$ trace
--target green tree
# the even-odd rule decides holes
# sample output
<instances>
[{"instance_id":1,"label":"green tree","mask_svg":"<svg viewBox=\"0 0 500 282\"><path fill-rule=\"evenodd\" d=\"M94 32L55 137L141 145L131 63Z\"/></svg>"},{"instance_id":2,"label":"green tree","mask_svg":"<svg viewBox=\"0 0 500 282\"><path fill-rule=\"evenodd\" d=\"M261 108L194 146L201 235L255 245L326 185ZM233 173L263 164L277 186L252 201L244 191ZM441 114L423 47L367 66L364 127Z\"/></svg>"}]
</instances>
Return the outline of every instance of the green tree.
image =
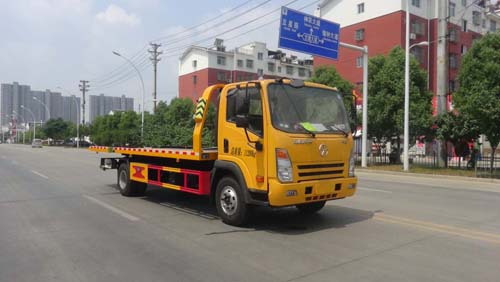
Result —
<instances>
[{"instance_id":1,"label":"green tree","mask_svg":"<svg viewBox=\"0 0 500 282\"><path fill-rule=\"evenodd\" d=\"M390 141L393 137L397 139L397 143L398 153L400 150L400 139L404 129L404 81L405 55L404 50L400 47L396 47L385 57L381 55L374 57L369 60L369 76L368 89L369 97L368 118L369 122L368 127L368 133L369 137L373 138L378 142ZM414 141L418 137L424 135L429 135L432 123L432 93L427 90L427 73L420 66L417 60L412 57L410 63L410 139L410 143Z\"/></svg>"},{"instance_id":2,"label":"green tree","mask_svg":"<svg viewBox=\"0 0 500 282\"><path fill-rule=\"evenodd\" d=\"M63 140L67 138L70 134L70 122L65 121L61 118L56 118L58 119L51 119L45 123L45 124L42 129L43 132L46 136L55 140Z\"/></svg>"},{"instance_id":3,"label":"green tree","mask_svg":"<svg viewBox=\"0 0 500 282\"><path fill-rule=\"evenodd\" d=\"M454 96L454 102L459 112L465 113L478 122L479 126L480 132L486 136L492 147L490 163L490 170L493 171L494 158L496 149L500 141L500 33L496 32L487 34L472 46L463 58L458 77L460 87Z\"/></svg>"},{"instance_id":4,"label":"green tree","mask_svg":"<svg viewBox=\"0 0 500 282\"><path fill-rule=\"evenodd\" d=\"M342 78L335 68L334 66L321 66L315 69L313 77L309 81L322 84L332 87L336 87L343 96L343 100L346 111L349 113L350 122L354 127L357 125L353 125L355 121L354 119L360 120L360 113L357 113L354 106L354 99L352 94L354 87L350 82ZM353 132L356 128L352 128Z\"/></svg>"},{"instance_id":5,"label":"green tree","mask_svg":"<svg viewBox=\"0 0 500 282\"><path fill-rule=\"evenodd\" d=\"M445 141L445 153L449 152L447 145L449 141L454 146L455 154L462 157L466 157L468 154L467 146L469 141L478 137L479 135L479 125L475 120L463 113L448 112L437 117L436 122L437 127L436 134L439 139ZM445 166L448 167L447 160L448 158L445 158Z\"/></svg>"},{"instance_id":6,"label":"green tree","mask_svg":"<svg viewBox=\"0 0 500 282\"><path fill-rule=\"evenodd\" d=\"M126 145L131 146L136 146L140 145L140 116L136 113L132 111L126 112L117 112L111 115L100 116L95 119L90 128L92 139L96 144L111 146L109 145L122 146Z\"/></svg>"}]
</instances>

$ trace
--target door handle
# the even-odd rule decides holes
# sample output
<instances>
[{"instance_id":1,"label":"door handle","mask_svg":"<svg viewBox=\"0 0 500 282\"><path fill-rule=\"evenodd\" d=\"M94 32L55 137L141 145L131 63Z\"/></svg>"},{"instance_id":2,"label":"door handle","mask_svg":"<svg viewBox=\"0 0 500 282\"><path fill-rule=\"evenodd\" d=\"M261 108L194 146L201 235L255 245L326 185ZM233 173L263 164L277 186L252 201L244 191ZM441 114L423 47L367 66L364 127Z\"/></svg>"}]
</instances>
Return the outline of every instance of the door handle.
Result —
<instances>
[{"instance_id":1,"label":"door handle","mask_svg":"<svg viewBox=\"0 0 500 282\"><path fill-rule=\"evenodd\" d=\"M223 142L223 149L224 153L228 153L229 151L229 143L228 139L224 139Z\"/></svg>"}]
</instances>

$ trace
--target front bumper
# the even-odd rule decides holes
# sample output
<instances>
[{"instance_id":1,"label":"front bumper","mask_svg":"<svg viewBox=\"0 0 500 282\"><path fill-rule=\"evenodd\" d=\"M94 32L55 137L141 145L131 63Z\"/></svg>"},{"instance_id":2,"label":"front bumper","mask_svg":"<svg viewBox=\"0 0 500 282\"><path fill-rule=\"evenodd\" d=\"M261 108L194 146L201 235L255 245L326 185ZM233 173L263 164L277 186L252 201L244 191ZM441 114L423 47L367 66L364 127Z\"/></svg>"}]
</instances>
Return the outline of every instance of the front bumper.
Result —
<instances>
[{"instance_id":1,"label":"front bumper","mask_svg":"<svg viewBox=\"0 0 500 282\"><path fill-rule=\"evenodd\" d=\"M269 179L269 204L272 206L288 206L312 202L339 199L352 196L355 194L357 183L357 177L351 178L343 178L323 180L307 181L299 183L281 183L276 179Z\"/></svg>"}]
</instances>

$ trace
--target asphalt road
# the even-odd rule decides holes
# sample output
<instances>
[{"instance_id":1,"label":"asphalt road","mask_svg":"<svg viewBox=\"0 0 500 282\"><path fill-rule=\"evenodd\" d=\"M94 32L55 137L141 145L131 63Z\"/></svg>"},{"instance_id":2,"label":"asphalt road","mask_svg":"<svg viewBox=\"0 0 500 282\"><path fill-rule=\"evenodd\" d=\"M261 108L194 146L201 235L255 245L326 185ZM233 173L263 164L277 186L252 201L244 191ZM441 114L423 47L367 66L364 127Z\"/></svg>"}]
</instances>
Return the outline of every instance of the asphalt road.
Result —
<instances>
[{"instance_id":1,"label":"asphalt road","mask_svg":"<svg viewBox=\"0 0 500 282\"><path fill-rule=\"evenodd\" d=\"M359 189L356 197L330 202L318 215L302 216L294 209L259 209L249 227L237 228L222 224L206 199L158 188L148 189L147 196L140 198L123 198L116 190L116 171L99 171L98 166L99 155L85 150L54 148L33 149L27 146L0 144L0 281L244 281L496 281L500 281L500 183L485 183L452 179L428 178L367 173L359 173Z\"/></svg>"}]
</instances>

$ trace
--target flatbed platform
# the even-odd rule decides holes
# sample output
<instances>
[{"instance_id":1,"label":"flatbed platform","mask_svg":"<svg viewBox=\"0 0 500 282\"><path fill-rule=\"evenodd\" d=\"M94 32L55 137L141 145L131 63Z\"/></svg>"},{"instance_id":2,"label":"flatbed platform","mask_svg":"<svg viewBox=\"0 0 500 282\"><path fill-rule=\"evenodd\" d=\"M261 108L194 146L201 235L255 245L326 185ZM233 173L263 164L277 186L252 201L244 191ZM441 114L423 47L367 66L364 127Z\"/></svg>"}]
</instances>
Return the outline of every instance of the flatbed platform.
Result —
<instances>
[{"instance_id":1,"label":"flatbed platform","mask_svg":"<svg viewBox=\"0 0 500 282\"><path fill-rule=\"evenodd\" d=\"M120 147L99 146L92 146L88 149L97 153L114 153L131 156L144 156L164 158L168 158L180 160L197 160L202 161L217 160L217 148L204 149L200 152L196 152L195 150L187 148L188 149L174 148L152 148L148 147L142 148Z\"/></svg>"}]
</instances>

